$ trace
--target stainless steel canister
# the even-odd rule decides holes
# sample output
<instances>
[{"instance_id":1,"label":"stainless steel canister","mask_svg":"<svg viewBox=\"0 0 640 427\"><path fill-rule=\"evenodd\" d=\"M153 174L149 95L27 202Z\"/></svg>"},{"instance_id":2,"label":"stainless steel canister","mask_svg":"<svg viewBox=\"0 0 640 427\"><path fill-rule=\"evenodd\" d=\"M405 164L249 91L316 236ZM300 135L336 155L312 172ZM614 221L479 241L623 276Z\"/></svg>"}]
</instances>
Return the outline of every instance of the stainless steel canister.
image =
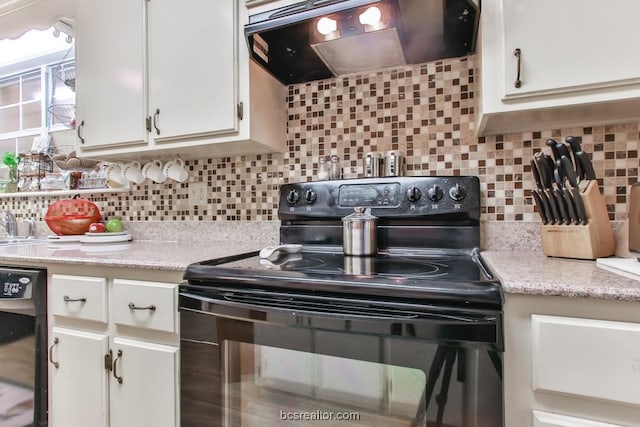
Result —
<instances>
[{"instance_id":1,"label":"stainless steel canister","mask_svg":"<svg viewBox=\"0 0 640 427\"><path fill-rule=\"evenodd\" d=\"M364 177L383 177L383 165L384 161L383 154L379 152L370 152L365 155L364 162Z\"/></svg>"},{"instance_id":2,"label":"stainless steel canister","mask_svg":"<svg viewBox=\"0 0 640 427\"><path fill-rule=\"evenodd\" d=\"M376 255L377 251L376 230L377 217L371 215L370 210L363 207L354 207L354 213L343 217L343 251L345 255L354 256L369 256Z\"/></svg>"},{"instance_id":3,"label":"stainless steel canister","mask_svg":"<svg viewBox=\"0 0 640 427\"><path fill-rule=\"evenodd\" d=\"M404 154L400 151L396 150L386 151L384 162L384 176L388 177L403 176L405 172L405 159Z\"/></svg>"}]
</instances>

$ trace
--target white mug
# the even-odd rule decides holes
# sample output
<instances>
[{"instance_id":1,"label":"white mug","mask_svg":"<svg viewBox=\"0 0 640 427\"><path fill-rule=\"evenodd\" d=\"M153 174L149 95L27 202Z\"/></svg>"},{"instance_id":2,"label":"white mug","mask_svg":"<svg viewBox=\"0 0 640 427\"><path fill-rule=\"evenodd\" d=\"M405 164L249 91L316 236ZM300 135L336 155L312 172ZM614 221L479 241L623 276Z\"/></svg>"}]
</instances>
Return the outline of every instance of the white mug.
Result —
<instances>
[{"instance_id":1,"label":"white mug","mask_svg":"<svg viewBox=\"0 0 640 427\"><path fill-rule=\"evenodd\" d=\"M123 174L123 167L122 163L111 163L106 169L106 176L108 180L120 185L124 185L127 181Z\"/></svg>"},{"instance_id":2,"label":"white mug","mask_svg":"<svg viewBox=\"0 0 640 427\"><path fill-rule=\"evenodd\" d=\"M184 163L180 158L173 160L166 163L163 168L163 172L165 176L174 180L178 182L182 182L186 181L188 177L188 172L184 167Z\"/></svg>"},{"instance_id":3,"label":"white mug","mask_svg":"<svg viewBox=\"0 0 640 427\"><path fill-rule=\"evenodd\" d=\"M142 173L145 178L150 180L156 183L162 183L166 180L166 176L164 175L163 170L162 164L159 160L155 160L149 162L144 165L142 169Z\"/></svg>"},{"instance_id":4,"label":"white mug","mask_svg":"<svg viewBox=\"0 0 640 427\"><path fill-rule=\"evenodd\" d=\"M123 170L123 176L128 180L138 185L144 182L144 177L142 173L140 163L136 161L134 161L124 166Z\"/></svg>"}]
</instances>

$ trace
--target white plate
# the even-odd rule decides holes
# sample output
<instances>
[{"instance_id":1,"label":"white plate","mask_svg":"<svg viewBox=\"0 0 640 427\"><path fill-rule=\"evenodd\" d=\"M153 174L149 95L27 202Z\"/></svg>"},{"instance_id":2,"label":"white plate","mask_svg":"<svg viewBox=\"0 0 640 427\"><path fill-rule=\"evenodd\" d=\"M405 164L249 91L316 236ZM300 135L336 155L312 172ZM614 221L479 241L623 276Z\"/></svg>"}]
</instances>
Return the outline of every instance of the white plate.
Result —
<instances>
[{"instance_id":1,"label":"white plate","mask_svg":"<svg viewBox=\"0 0 640 427\"><path fill-rule=\"evenodd\" d=\"M107 243L124 242L132 240L132 235L127 232L120 232L116 233L93 233L90 235L84 235L81 241L83 243L96 243L98 244L103 243Z\"/></svg>"},{"instance_id":2,"label":"white plate","mask_svg":"<svg viewBox=\"0 0 640 427\"><path fill-rule=\"evenodd\" d=\"M106 235L114 236L119 235L124 235L129 234L129 232L125 230L126 231L116 232L104 232L98 233L86 232L84 236L99 237Z\"/></svg>"},{"instance_id":3,"label":"white plate","mask_svg":"<svg viewBox=\"0 0 640 427\"><path fill-rule=\"evenodd\" d=\"M51 242L61 243L65 243L80 242L84 236L82 235L49 235L48 237L47 235L47 240Z\"/></svg>"}]
</instances>

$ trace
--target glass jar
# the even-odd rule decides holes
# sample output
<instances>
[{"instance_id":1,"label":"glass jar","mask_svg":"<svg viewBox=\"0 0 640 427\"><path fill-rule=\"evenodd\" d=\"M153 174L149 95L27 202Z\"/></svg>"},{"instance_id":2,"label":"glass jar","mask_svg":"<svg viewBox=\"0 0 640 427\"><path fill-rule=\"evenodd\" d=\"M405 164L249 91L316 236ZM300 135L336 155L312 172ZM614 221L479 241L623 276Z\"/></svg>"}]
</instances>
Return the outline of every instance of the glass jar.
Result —
<instances>
[{"instance_id":1,"label":"glass jar","mask_svg":"<svg viewBox=\"0 0 640 427\"><path fill-rule=\"evenodd\" d=\"M331 158L329 172L329 179L334 180L341 179L342 175L342 170L340 166L339 159L339 157L335 155L334 154Z\"/></svg>"}]
</instances>

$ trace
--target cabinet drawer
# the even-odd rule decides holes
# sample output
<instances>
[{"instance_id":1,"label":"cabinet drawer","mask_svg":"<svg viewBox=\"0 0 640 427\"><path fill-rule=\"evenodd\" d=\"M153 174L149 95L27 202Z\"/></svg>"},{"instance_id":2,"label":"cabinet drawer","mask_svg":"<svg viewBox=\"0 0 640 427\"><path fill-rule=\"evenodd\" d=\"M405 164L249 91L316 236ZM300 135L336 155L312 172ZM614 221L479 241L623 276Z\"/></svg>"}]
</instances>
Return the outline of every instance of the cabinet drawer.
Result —
<instances>
[{"instance_id":1,"label":"cabinet drawer","mask_svg":"<svg viewBox=\"0 0 640 427\"><path fill-rule=\"evenodd\" d=\"M617 424L612 424L580 418L533 410L533 427L624 427Z\"/></svg>"},{"instance_id":2,"label":"cabinet drawer","mask_svg":"<svg viewBox=\"0 0 640 427\"><path fill-rule=\"evenodd\" d=\"M177 285L166 283L138 281L119 279L115 279L113 283L112 308L113 319L116 324L177 333Z\"/></svg>"},{"instance_id":3,"label":"cabinet drawer","mask_svg":"<svg viewBox=\"0 0 640 427\"><path fill-rule=\"evenodd\" d=\"M558 392L640 406L640 324L554 316L532 315L532 364L533 386L535 390Z\"/></svg>"},{"instance_id":4,"label":"cabinet drawer","mask_svg":"<svg viewBox=\"0 0 640 427\"><path fill-rule=\"evenodd\" d=\"M107 323L108 319L107 293L106 279L98 277L75 276L53 274L48 289L48 306L49 312L55 316L69 317Z\"/></svg>"}]
</instances>

